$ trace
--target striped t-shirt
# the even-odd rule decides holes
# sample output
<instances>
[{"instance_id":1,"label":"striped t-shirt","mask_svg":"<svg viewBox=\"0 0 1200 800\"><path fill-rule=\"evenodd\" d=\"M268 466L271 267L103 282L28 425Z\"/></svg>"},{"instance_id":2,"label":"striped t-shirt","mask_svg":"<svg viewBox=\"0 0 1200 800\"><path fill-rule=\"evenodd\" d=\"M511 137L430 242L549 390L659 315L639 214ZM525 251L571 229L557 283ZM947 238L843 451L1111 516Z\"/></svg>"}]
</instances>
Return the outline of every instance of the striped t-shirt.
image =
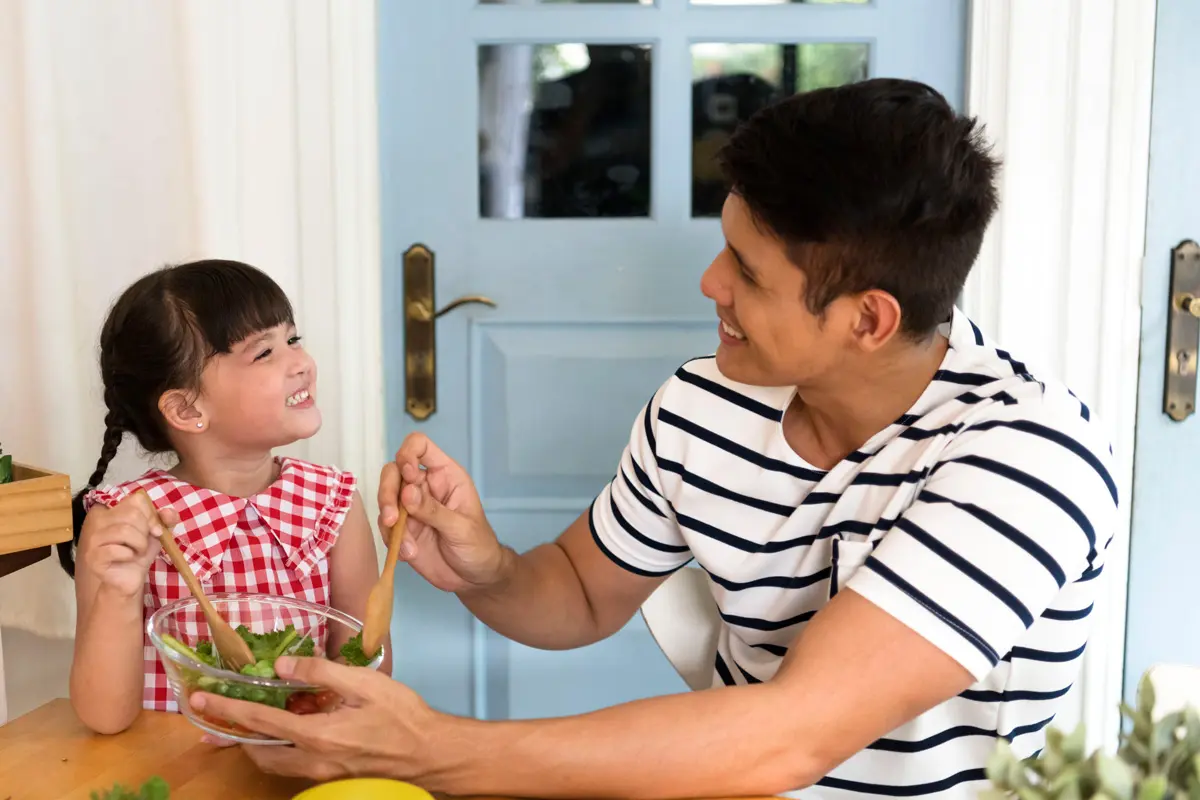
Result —
<instances>
[{"instance_id":1,"label":"striped t-shirt","mask_svg":"<svg viewBox=\"0 0 1200 800\"><path fill-rule=\"evenodd\" d=\"M639 417L615 478L593 503L590 516L595 541L614 562L640 575L664 575L693 560L709 574L723 623L714 669L714 685L737 685L770 680L806 622L838 591L849 587L909 626L968 669L978 683L856 754L799 796L826 798L873 796L972 798L985 783L983 766L1002 736L1024 757L1041 749L1045 730L1079 672L1098 578L1115 521L1117 491L1110 474L1111 450L1088 409L1063 385L1033 376L1022 362L988 343L975 325L958 310L941 331L950 344L940 369L913 408L828 472L805 463L786 443L780 422L795 390L734 384L720 374L712 357L690 361L659 389Z\"/></svg>"}]
</instances>

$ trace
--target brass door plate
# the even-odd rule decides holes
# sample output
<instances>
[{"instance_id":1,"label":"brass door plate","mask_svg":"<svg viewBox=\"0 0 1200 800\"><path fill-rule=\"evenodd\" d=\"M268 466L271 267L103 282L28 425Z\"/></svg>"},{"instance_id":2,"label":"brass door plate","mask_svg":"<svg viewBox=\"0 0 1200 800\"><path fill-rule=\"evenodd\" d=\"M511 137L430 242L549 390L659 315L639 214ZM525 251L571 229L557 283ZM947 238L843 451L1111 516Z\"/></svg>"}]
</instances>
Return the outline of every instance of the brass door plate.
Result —
<instances>
[{"instance_id":1,"label":"brass door plate","mask_svg":"<svg viewBox=\"0 0 1200 800\"><path fill-rule=\"evenodd\" d=\"M419 422L428 419L436 410L436 321L434 311L434 253L422 244L414 244L403 254L403 294L405 350L405 378L406 412Z\"/></svg>"},{"instance_id":2,"label":"brass door plate","mask_svg":"<svg viewBox=\"0 0 1200 800\"><path fill-rule=\"evenodd\" d=\"M1200 244L1186 239L1171 251L1171 274L1167 332L1166 365L1164 388L1164 412L1174 421L1183 421L1195 412L1197 380L1197 351L1200 346Z\"/></svg>"}]
</instances>

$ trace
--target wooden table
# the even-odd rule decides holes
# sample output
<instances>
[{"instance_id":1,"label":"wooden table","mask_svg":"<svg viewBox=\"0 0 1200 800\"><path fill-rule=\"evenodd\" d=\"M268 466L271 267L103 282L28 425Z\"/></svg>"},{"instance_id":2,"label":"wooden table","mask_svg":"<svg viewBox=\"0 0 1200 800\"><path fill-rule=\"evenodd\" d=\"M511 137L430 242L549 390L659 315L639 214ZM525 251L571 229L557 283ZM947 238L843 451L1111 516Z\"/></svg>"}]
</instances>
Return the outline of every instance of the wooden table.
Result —
<instances>
[{"instance_id":1,"label":"wooden table","mask_svg":"<svg viewBox=\"0 0 1200 800\"><path fill-rule=\"evenodd\" d=\"M260 772L238 748L218 748L200 743L200 732L181 715L144 711L131 729L114 737L92 734L78 721L68 701L61 698L0 727L0 800L89 800L91 792L111 788L116 782L135 790L149 778L157 775L169 783L171 800L289 800L312 783L268 776ZM466 798L462 800L506 800L502 798ZM746 800L777 800L773 798L750 798Z\"/></svg>"},{"instance_id":2,"label":"wooden table","mask_svg":"<svg viewBox=\"0 0 1200 800\"><path fill-rule=\"evenodd\" d=\"M115 782L135 789L155 774L169 783L173 800L289 800L310 783L264 775L236 748L218 748L200 743L201 732L179 714L144 712L131 729L117 736L95 736L77 720L67 700L59 699L0 727L0 800L89 800L91 791L111 788Z\"/></svg>"}]
</instances>

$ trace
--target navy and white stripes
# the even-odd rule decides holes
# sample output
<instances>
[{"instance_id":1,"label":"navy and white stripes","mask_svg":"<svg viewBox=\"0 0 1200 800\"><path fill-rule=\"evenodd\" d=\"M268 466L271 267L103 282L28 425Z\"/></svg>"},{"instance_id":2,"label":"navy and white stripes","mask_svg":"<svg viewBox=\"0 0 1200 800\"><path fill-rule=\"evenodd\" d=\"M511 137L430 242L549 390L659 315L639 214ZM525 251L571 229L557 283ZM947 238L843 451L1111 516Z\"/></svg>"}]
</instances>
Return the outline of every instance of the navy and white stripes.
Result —
<instances>
[{"instance_id":1,"label":"navy and white stripes","mask_svg":"<svg viewBox=\"0 0 1200 800\"><path fill-rule=\"evenodd\" d=\"M1063 385L1033 377L1025 363L989 345L974 325L959 313L943 331L951 343L944 363L918 404L828 472L806 463L785 443L780 425L793 391L736 384L724 379L710 357L687 362L655 395L637 420L617 475L592 506L593 538L611 559L636 574L666 575L693 560L709 574L724 625L714 670L715 684L740 685L770 680L792 641L839 589L857 592L937 645L973 673L979 683L899 729L843 764L803 796L968 797L980 788L984 763L999 737L1027 756L1042 747L1043 731L1079 672L1104 553L1114 525L1118 491L1111 475L1111 452L1091 412Z\"/></svg>"}]
</instances>

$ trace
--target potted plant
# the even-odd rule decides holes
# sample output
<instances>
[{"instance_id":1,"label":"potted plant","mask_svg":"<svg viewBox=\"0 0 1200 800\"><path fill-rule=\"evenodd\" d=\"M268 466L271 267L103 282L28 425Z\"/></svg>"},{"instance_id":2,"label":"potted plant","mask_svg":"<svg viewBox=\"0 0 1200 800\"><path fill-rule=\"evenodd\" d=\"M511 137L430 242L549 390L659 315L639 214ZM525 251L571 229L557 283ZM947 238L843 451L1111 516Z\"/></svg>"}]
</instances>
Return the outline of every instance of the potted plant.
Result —
<instances>
[{"instance_id":1,"label":"potted plant","mask_svg":"<svg viewBox=\"0 0 1200 800\"><path fill-rule=\"evenodd\" d=\"M0 555L42 549L72 539L72 521L70 484L68 475L15 462L0 448Z\"/></svg>"},{"instance_id":2,"label":"potted plant","mask_svg":"<svg viewBox=\"0 0 1200 800\"><path fill-rule=\"evenodd\" d=\"M1131 724L1120 734L1120 746L1115 756L1096 751L1089 755L1084 752L1085 730L1082 723L1069 736L1054 728L1048 728L1045 747L1038 756L1022 760L1017 758L1006 741L1001 742L988 764L987 775L994 788L984 792L984 800L997 800L1016 797L1020 800L1200 800L1200 713L1194 708L1168 713L1156 721L1153 715L1155 692L1148 675L1143 675L1139 683L1135 709L1121 702L1121 714Z\"/></svg>"}]
</instances>

